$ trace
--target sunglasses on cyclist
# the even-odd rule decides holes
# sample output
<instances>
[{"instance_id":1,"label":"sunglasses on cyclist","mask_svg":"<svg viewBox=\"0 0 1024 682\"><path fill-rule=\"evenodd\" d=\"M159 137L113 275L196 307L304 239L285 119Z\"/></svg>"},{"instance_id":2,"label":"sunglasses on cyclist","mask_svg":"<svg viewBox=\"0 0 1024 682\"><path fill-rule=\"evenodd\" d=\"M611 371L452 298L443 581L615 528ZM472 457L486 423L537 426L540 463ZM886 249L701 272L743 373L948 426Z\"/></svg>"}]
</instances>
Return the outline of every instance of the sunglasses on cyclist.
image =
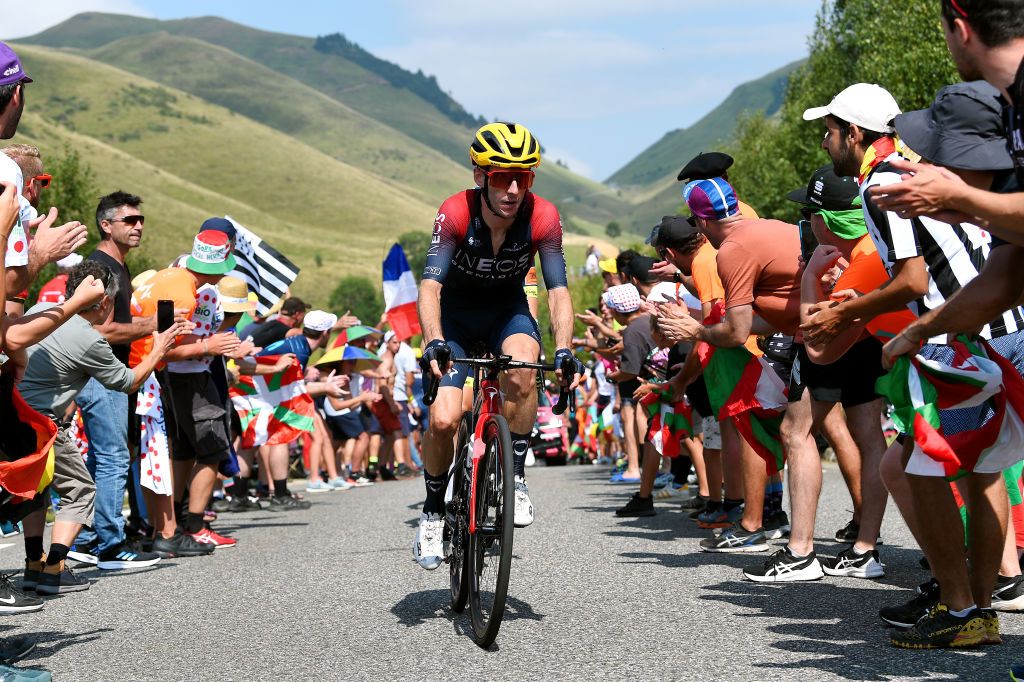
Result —
<instances>
[{"instance_id":1,"label":"sunglasses on cyclist","mask_svg":"<svg viewBox=\"0 0 1024 682\"><path fill-rule=\"evenodd\" d=\"M47 188L51 186L52 180L52 175L48 174L42 174L35 176L31 179L38 181L42 188Z\"/></svg>"},{"instance_id":2,"label":"sunglasses on cyclist","mask_svg":"<svg viewBox=\"0 0 1024 682\"><path fill-rule=\"evenodd\" d=\"M107 222L115 223L113 222L123 222L129 226L143 225L145 220L144 215L130 215L122 218L111 219Z\"/></svg>"},{"instance_id":3,"label":"sunglasses on cyclist","mask_svg":"<svg viewBox=\"0 0 1024 682\"><path fill-rule=\"evenodd\" d=\"M509 189L514 182L520 191L531 189L534 180L535 174L533 170L494 170L485 172L489 183L495 189L499 191L505 191Z\"/></svg>"}]
</instances>

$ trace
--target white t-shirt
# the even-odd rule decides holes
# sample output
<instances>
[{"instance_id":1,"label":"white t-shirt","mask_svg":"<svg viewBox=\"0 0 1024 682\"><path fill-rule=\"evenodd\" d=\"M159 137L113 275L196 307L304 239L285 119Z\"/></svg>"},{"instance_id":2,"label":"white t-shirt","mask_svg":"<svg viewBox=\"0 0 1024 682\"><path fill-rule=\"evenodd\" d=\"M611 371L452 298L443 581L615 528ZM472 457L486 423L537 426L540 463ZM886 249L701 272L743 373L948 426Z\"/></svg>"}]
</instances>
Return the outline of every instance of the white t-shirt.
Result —
<instances>
[{"instance_id":1,"label":"white t-shirt","mask_svg":"<svg viewBox=\"0 0 1024 682\"><path fill-rule=\"evenodd\" d=\"M349 375L350 380L348 389L342 392L342 400L346 400L357 397L361 394L361 377L357 372ZM341 416L352 412L352 408L335 409L331 403L331 401L328 397L324 402L324 411L327 416Z\"/></svg>"},{"instance_id":2,"label":"white t-shirt","mask_svg":"<svg viewBox=\"0 0 1024 682\"><path fill-rule=\"evenodd\" d=\"M600 273L599 261L600 255L595 252L586 257L584 269L585 273L589 275L595 275Z\"/></svg>"},{"instance_id":3,"label":"white t-shirt","mask_svg":"<svg viewBox=\"0 0 1024 682\"><path fill-rule=\"evenodd\" d=\"M196 290L197 306L190 319L196 326L190 334L202 338L208 337L218 332L225 316L220 305L217 286L207 284ZM200 373L208 370L213 358L207 354L197 358L185 360L168 362L168 370L172 373Z\"/></svg>"},{"instance_id":4,"label":"white t-shirt","mask_svg":"<svg viewBox=\"0 0 1024 682\"><path fill-rule=\"evenodd\" d=\"M402 342L399 349L394 358L394 364L397 371L393 394L394 401L408 401L409 397L409 388L406 383L407 372L415 372L418 365L414 350L407 344Z\"/></svg>"},{"instance_id":5,"label":"white t-shirt","mask_svg":"<svg viewBox=\"0 0 1024 682\"><path fill-rule=\"evenodd\" d=\"M598 395L611 397L614 396L615 388L607 379L604 365L599 358L595 363L593 371L594 377L598 384Z\"/></svg>"},{"instance_id":6,"label":"white t-shirt","mask_svg":"<svg viewBox=\"0 0 1024 682\"><path fill-rule=\"evenodd\" d=\"M28 264L28 242L26 230L23 221L24 207L29 204L21 195L24 183L21 169L16 162L4 154L0 152L0 180L14 184L17 190L21 204L21 212L18 217L8 239L5 260L5 267L20 267Z\"/></svg>"}]
</instances>

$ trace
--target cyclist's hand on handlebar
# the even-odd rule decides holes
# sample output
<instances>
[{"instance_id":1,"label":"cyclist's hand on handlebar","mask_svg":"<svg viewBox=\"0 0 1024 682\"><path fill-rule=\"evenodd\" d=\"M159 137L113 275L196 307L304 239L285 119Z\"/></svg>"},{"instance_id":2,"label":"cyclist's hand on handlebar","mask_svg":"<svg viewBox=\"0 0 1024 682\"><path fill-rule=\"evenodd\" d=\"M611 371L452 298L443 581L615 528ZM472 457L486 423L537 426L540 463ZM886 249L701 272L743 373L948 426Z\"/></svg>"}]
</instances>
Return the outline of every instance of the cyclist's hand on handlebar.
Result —
<instances>
[{"instance_id":1,"label":"cyclist's hand on handlebar","mask_svg":"<svg viewBox=\"0 0 1024 682\"><path fill-rule=\"evenodd\" d=\"M436 379L441 379L448 370L451 363L451 349L443 339L435 339L427 344L422 354L422 365L425 372L428 368Z\"/></svg>"},{"instance_id":2,"label":"cyclist's hand on handlebar","mask_svg":"<svg viewBox=\"0 0 1024 682\"><path fill-rule=\"evenodd\" d=\"M554 359L555 372L562 386L566 387L570 390L574 390L578 386L584 372L584 366L569 349L563 348L556 351Z\"/></svg>"}]
</instances>

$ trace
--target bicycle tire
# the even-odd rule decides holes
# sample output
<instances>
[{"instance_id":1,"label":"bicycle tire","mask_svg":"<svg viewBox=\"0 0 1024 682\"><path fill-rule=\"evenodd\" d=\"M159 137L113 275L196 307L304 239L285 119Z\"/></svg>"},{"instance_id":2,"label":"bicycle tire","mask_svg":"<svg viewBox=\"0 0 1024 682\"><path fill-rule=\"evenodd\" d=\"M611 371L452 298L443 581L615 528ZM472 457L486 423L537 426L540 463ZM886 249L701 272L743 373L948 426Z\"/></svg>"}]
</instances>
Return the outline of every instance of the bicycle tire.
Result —
<instances>
[{"instance_id":1,"label":"bicycle tire","mask_svg":"<svg viewBox=\"0 0 1024 682\"><path fill-rule=\"evenodd\" d=\"M511 565L514 525L514 478L511 437L507 421L501 415L490 415L485 423L483 433L485 450L478 465L476 500L477 532L469 535L469 560L470 591L469 598L474 638L477 646L488 648L496 638L504 613ZM480 575L491 566L495 569L493 593L489 605L481 592ZM482 531L489 526L494 532L486 537ZM497 545L497 552L490 552L491 564L487 564L488 553ZM485 523L492 518L493 524Z\"/></svg>"},{"instance_id":2,"label":"bicycle tire","mask_svg":"<svg viewBox=\"0 0 1024 682\"><path fill-rule=\"evenodd\" d=\"M463 415L460 423L455 454L455 465L452 474L452 487L453 493L451 514L446 514L446 524L454 516L454 526L449 528L450 540L449 562L450 580L450 601L452 609L455 613L462 613L465 609L468 599L469 591L468 533L469 513L468 505L469 491L466 474L466 458L472 453L464 453L473 432L473 413L467 410Z\"/></svg>"}]
</instances>

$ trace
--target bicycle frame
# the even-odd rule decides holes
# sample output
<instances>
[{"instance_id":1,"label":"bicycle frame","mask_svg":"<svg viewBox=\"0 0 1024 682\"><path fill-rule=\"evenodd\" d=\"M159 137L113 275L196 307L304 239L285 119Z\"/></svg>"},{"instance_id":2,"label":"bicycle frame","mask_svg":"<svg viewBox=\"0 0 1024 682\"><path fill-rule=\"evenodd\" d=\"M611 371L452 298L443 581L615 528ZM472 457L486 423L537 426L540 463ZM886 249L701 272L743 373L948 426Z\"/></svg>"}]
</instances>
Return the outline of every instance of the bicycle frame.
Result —
<instances>
[{"instance_id":1,"label":"bicycle frame","mask_svg":"<svg viewBox=\"0 0 1024 682\"><path fill-rule=\"evenodd\" d=\"M487 419L490 415L502 414L503 400L498 377L498 370L494 368L489 369L485 374L483 370L478 368L474 385L473 411L476 416L471 467L469 506L469 533L473 534L477 533L476 516L476 496L478 477L479 463L485 452L484 430Z\"/></svg>"}]
</instances>

